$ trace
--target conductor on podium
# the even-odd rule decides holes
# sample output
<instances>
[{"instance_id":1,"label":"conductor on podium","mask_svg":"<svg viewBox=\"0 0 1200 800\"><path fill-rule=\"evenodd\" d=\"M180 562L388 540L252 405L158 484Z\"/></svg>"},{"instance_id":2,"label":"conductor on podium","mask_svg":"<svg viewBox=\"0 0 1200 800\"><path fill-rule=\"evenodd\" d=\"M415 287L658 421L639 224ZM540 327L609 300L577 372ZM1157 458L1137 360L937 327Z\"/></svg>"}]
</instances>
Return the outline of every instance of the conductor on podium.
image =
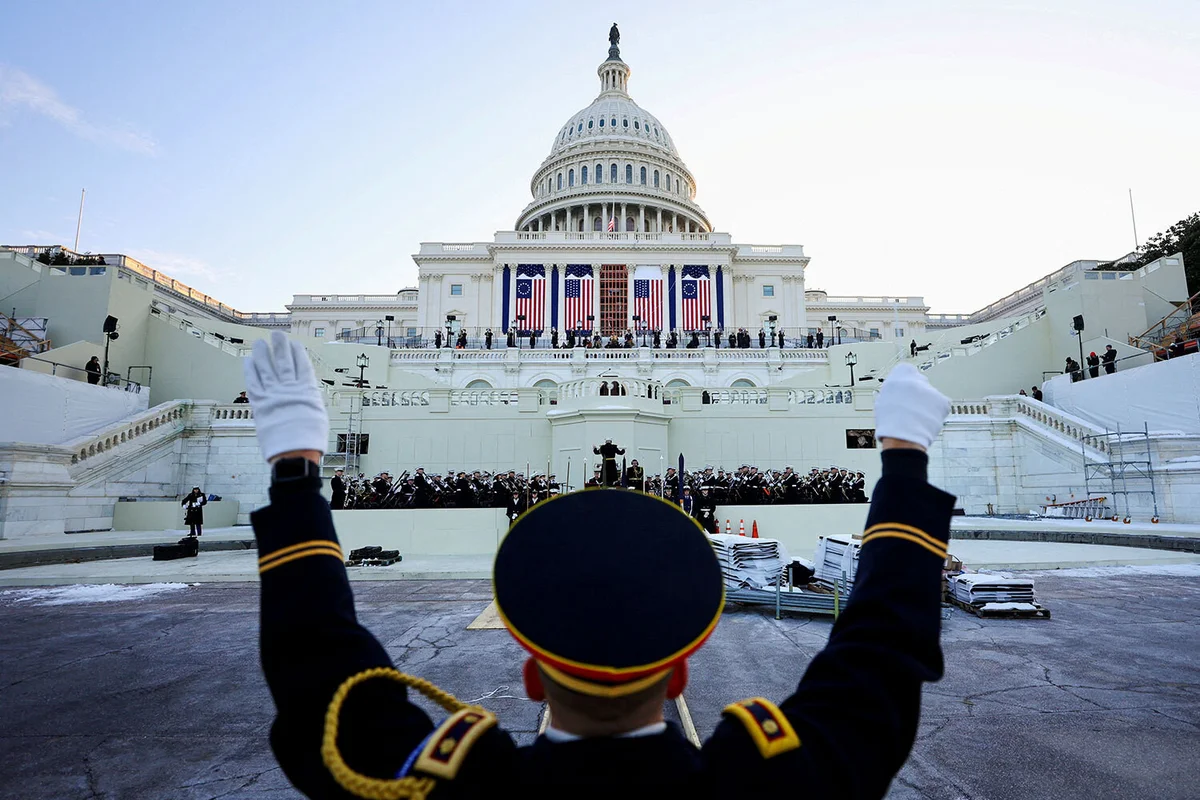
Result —
<instances>
[{"instance_id":1,"label":"conductor on podium","mask_svg":"<svg viewBox=\"0 0 1200 800\"><path fill-rule=\"evenodd\" d=\"M625 450L614 445L611 439L606 439L604 445L596 446L593 450L594 454L602 456L603 460L602 474L603 480L603 485L609 487L617 485L620 481L621 473L616 461L616 455L624 455Z\"/></svg>"},{"instance_id":2,"label":"conductor on podium","mask_svg":"<svg viewBox=\"0 0 1200 800\"><path fill-rule=\"evenodd\" d=\"M940 583L954 498L926 483L927 451L941 429L950 405L911 364L894 366L876 400L876 429L882 452L881 477L873 490L855 585L821 652L796 673L796 690L778 702L754 695L725 706L710 737L697 749L663 713L664 701L680 696L688 682L690 657L713 635L725 604L723 571L705 534L676 506L644 493L597 489L554 497L521 515L499 545L492 574L496 613L526 657L521 667L526 697L549 705L550 727L530 743L518 745L496 714L394 669L393 655L359 622L328 505L320 493L319 459L328 441L328 419L304 346L274 331L269 341L258 340L245 366L260 448L272 469L270 505L253 513L261 582L261 662L276 709L269 742L287 778L311 798L783 797L883 798L910 751L917 731L922 684L942 677ZM612 543L613 530L637 535L637 558ZM411 689L448 712L444 720L412 702Z\"/></svg>"}]
</instances>

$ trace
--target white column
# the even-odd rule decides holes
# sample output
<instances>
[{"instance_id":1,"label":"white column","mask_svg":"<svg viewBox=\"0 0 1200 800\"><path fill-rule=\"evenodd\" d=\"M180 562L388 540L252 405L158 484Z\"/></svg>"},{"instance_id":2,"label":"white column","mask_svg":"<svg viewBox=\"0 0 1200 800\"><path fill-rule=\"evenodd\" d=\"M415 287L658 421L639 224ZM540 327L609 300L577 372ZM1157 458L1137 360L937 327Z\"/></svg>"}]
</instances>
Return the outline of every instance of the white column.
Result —
<instances>
[{"instance_id":1,"label":"white column","mask_svg":"<svg viewBox=\"0 0 1200 800\"><path fill-rule=\"evenodd\" d=\"M582 207L583 209L583 231L586 232L591 230L590 212L589 204L584 203Z\"/></svg>"},{"instance_id":2,"label":"white column","mask_svg":"<svg viewBox=\"0 0 1200 800\"><path fill-rule=\"evenodd\" d=\"M638 232L644 231L645 225L645 204L639 204L639 211Z\"/></svg>"},{"instance_id":3,"label":"white column","mask_svg":"<svg viewBox=\"0 0 1200 800\"><path fill-rule=\"evenodd\" d=\"M623 202L621 205L621 217L619 221L618 228L619 231L625 231L626 225L626 213L627 215L626 207L627 209L626 203Z\"/></svg>"},{"instance_id":4,"label":"white column","mask_svg":"<svg viewBox=\"0 0 1200 800\"><path fill-rule=\"evenodd\" d=\"M600 283L601 268L600 264L592 264L593 280L595 281L593 285L594 290L592 300L592 315L594 318L592 322L592 327L593 333L598 332L601 321L600 312L600 296L601 292Z\"/></svg>"},{"instance_id":5,"label":"white column","mask_svg":"<svg viewBox=\"0 0 1200 800\"><path fill-rule=\"evenodd\" d=\"M656 210L657 221L656 222L656 232L661 233L662 231L662 210L659 206Z\"/></svg>"}]
</instances>

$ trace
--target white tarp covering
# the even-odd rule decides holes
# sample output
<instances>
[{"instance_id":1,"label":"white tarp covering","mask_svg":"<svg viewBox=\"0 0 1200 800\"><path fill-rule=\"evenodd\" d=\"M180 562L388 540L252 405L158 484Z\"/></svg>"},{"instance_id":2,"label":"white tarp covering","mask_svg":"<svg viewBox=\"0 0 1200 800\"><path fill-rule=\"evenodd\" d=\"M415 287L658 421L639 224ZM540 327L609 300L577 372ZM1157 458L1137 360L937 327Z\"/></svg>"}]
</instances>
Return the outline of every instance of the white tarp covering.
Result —
<instances>
[{"instance_id":1,"label":"white tarp covering","mask_svg":"<svg viewBox=\"0 0 1200 800\"><path fill-rule=\"evenodd\" d=\"M1113 430L1119 425L1123 431L1141 431L1144 423L1148 423L1151 432L1169 432L1200 433L1200 355L1189 355L1106 375L1101 367L1099 378L1070 383L1069 376L1056 377L1044 385L1046 401L1062 410Z\"/></svg>"},{"instance_id":2,"label":"white tarp covering","mask_svg":"<svg viewBox=\"0 0 1200 800\"><path fill-rule=\"evenodd\" d=\"M40 444L58 444L97 430L148 408L149 392L133 393L117 387L105 387L12 367L0 367L0 441Z\"/></svg>"}]
</instances>

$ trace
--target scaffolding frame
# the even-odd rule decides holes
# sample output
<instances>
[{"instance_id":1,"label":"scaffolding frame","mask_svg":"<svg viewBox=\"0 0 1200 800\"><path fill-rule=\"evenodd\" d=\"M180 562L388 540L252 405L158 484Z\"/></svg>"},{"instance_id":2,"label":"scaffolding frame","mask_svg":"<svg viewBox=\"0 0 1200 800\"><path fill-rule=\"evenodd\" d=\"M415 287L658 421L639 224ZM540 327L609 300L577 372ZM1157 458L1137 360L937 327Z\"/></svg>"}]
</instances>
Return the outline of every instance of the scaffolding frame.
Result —
<instances>
[{"instance_id":1,"label":"scaffolding frame","mask_svg":"<svg viewBox=\"0 0 1200 800\"><path fill-rule=\"evenodd\" d=\"M1119 499L1123 499L1125 509L1124 522L1131 522L1130 495L1149 494L1153 511L1152 522L1158 522L1159 516L1148 425L1144 422L1142 431L1122 431L1119 424L1114 432L1106 427L1104 433L1084 435L1080 440L1084 471L1085 497L1091 498L1094 484L1103 484L1106 480L1113 500L1113 521L1119 518ZM1134 458L1126 444L1135 442L1140 438L1144 445L1144 458ZM1088 458L1087 450L1088 446L1107 455L1107 461L1096 462ZM1113 456L1114 444L1119 452L1119 458L1115 460Z\"/></svg>"},{"instance_id":2,"label":"scaffolding frame","mask_svg":"<svg viewBox=\"0 0 1200 800\"><path fill-rule=\"evenodd\" d=\"M336 443L331 452L325 454L322 459L322 468L343 468L349 477L359 472L362 426L363 391L349 395L349 406L347 410L345 431L333 431L335 443L338 436L345 436L345 450L339 453Z\"/></svg>"}]
</instances>

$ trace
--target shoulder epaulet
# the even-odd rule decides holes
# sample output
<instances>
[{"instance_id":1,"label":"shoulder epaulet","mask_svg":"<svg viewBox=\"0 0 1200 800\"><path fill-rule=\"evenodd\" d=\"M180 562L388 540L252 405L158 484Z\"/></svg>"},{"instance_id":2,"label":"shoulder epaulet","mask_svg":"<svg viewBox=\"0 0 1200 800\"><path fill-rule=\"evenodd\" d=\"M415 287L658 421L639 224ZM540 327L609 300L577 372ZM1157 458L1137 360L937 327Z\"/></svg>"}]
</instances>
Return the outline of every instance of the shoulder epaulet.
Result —
<instances>
[{"instance_id":1,"label":"shoulder epaulet","mask_svg":"<svg viewBox=\"0 0 1200 800\"><path fill-rule=\"evenodd\" d=\"M763 758L769 758L800 747L801 742L789 720L775 704L761 697L757 697L740 701L725 707L722 713L741 722L759 750Z\"/></svg>"},{"instance_id":2,"label":"shoulder epaulet","mask_svg":"<svg viewBox=\"0 0 1200 800\"><path fill-rule=\"evenodd\" d=\"M429 776L445 779L455 778L470 749L485 732L497 724L499 718L494 714L476 706L459 710L442 723L428 738L413 765L413 769Z\"/></svg>"}]
</instances>

